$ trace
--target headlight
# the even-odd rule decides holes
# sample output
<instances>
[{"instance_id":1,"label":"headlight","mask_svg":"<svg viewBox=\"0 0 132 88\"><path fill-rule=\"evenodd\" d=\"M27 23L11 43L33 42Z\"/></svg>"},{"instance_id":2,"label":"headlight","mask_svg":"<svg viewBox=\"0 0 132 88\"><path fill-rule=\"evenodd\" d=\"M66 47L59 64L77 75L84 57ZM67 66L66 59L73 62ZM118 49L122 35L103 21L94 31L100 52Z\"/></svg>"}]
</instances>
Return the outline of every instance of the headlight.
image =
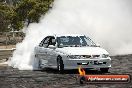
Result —
<instances>
[{"instance_id":1,"label":"headlight","mask_svg":"<svg viewBox=\"0 0 132 88\"><path fill-rule=\"evenodd\" d=\"M78 55L69 55L66 57L73 59L80 59L82 57Z\"/></svg>"},{"instance_id":2,"label":"headlight","mask_svg":"<svg viewBox=\"0 0 132 88\"><path fill-rule=\"evenodd\" d=\"M107 54L102 54L102 58L106 58L110 56Z\"/></svg>"}]
</instances>

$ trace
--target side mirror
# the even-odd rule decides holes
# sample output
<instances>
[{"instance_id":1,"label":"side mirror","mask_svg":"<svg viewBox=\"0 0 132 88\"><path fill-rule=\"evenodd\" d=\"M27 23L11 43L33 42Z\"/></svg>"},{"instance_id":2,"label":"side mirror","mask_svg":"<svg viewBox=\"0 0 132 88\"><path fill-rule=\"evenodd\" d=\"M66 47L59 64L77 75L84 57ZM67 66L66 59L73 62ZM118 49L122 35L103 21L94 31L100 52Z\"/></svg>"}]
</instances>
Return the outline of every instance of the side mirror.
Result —
<instances>
[{"instance_id":1,"label":"side mirror","mask_svg":"<svg viewBox=\"0 0 132 88\"><path fill-rule=\"evenodd\" d=\"M95 46L100 47L100 44L98 43L95 44L97 45Z\"/></svg>"},{"instance_id":2,"label":"side mirror","mask_svg":"<svg viewBox=\"0 0 132 88\"><path fill-rule=\"evenodd\" d=\"M56 49L56 46L52 45L49 45L48 48L55 49Z\"/></svg>"}]
</instances>

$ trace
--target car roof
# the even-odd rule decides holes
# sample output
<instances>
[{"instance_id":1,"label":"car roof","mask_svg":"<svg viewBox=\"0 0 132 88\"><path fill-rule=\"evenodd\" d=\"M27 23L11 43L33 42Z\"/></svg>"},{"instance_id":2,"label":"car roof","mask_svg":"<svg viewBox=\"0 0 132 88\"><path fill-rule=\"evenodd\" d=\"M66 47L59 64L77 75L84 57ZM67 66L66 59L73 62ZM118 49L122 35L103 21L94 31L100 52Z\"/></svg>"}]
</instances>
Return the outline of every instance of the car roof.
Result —
<instances>
[{"instance_id":1,"label":"car roof","mask_svg":"<svg viewBox=\"0 0 132 88\"><path fill-rule=\"evenodd\" d=\"M52 36L58 37L65 36L85 36L82 34L56 34Z\"/></svg>"}]
</instances>

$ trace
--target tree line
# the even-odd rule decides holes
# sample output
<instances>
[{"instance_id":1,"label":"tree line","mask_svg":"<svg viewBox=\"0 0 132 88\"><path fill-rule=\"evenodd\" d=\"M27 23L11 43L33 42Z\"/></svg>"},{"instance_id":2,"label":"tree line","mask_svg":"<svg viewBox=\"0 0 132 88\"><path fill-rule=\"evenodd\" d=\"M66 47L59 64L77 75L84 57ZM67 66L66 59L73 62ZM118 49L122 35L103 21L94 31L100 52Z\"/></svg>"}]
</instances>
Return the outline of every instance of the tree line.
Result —
<instances>
[{"instance_id":1,"label":"tree line","mask_svg":"<svg viewBox=\"0 0 132 88\"><path fill-rule=\"evenodd\" d=\"M43 15L51 8L52 8L51 4L52 5L54 0L0 0L0 32L8 32L13 30L18 31L24 27L26 23L27 27L30 23L34 22L38 23L39 21L39 17L40 19L41 15Z\"/></svg>"}]
</instances>

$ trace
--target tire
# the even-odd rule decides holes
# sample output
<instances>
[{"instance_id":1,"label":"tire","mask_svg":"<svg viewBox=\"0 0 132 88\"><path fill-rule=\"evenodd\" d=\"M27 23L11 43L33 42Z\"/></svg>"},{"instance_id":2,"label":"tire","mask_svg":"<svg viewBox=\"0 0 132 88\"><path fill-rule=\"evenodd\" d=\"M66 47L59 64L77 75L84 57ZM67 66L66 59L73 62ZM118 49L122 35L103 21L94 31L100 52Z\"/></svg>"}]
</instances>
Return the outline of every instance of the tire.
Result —
<instances>
[{"instance_id":1,"label":"tire","mask_svg":"<svg viewBox=\"0 0 132 88\"><path fill-rule=\"evenodd\" d=\"M108 73L109 68L100 68L100 71L103 73Z\"/></svg>"},{"instance_id":2,"label":"tire","mask_svg":"<svg viewBox=\"0 0 132 88\"><path fill-rule=\"evenodd\" d=\"M59 73L63 73L64 69L63 59L62 61L61 57L58 57L57 60L57 71L58 69Z\"/></svg>"}]
</instances>

